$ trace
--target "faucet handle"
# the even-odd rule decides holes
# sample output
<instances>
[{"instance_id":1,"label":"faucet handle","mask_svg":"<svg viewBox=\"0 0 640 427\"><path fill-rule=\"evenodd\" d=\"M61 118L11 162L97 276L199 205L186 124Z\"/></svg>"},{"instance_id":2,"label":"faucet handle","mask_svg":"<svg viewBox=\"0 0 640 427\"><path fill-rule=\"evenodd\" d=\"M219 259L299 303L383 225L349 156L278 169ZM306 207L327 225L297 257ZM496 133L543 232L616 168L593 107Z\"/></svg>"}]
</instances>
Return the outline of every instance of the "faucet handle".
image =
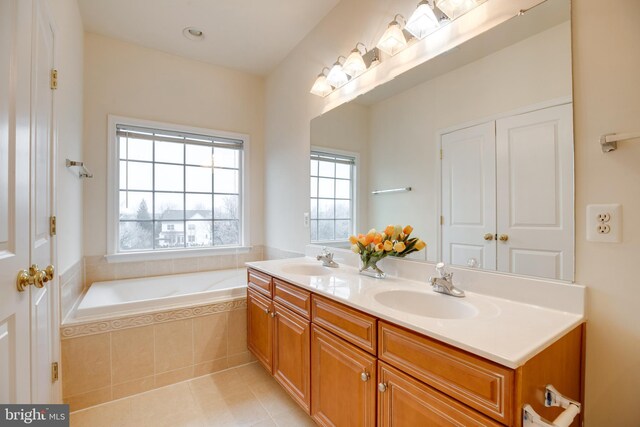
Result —
<instances>
[{"instance_id":1,"label":"faucet handle","mask_svg":"<svg viewBox=\"0 0 640 427\"><path fill-rule=\"evenodd\" d=\"M440 262L436 264L436 270L440 277L441 278L447 280L451 280L453 273L450 273L445 270L446 266L444 262Z\"/></svg>"}]
</instances>

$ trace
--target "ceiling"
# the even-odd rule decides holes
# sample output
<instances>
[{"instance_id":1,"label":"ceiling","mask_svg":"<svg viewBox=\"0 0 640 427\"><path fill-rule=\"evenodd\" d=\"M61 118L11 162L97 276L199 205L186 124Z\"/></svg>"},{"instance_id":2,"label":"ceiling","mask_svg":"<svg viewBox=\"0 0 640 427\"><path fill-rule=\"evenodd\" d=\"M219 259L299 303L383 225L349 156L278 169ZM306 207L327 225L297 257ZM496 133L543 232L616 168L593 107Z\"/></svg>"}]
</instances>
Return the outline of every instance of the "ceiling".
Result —
<instances>
[{"instance_id":1,"label":"ceiling","mask_svg":"<svg viewBox=\"0 0 640 427\"><path fill-rule=\"evenodd\" d=\"M85 30L185 57L265 76L278 65L286 56L340 0L114 0L78 0ZM190 40L183 36L182 32L185 27L196 27L204 32L204 39L196 41Z\"/></svg>"}]
</instances>

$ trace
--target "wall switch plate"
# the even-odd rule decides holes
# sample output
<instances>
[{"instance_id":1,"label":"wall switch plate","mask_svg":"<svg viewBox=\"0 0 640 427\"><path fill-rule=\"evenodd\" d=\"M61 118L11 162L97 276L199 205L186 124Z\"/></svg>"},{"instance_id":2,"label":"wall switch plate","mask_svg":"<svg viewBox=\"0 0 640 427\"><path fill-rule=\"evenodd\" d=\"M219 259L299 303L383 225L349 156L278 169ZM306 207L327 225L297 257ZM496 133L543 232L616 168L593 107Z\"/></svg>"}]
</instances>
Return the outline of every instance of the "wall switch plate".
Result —
<instances>
[{"instance_id":1,"label":"wall switch plate","mask_svg":"<svg viewBox=\"0 0 640 427\"><path fill-rule=\"evenodd\" d=\"M304 226L305 228L309 228L310 226L310 214L307 212L305 212L304 215Z\"/></svg>"},{"instance_id":2,"label":"wall switch plate","mask_svg":"<svg viewBox=\"0 0 640 427\"><path fill-rule=\"evenodd\" d=\"M587 205L587 240L595 242L618 243L622 241L622 210L620 204L603 204L599 205Z\"/></svg>"}]
</instances>

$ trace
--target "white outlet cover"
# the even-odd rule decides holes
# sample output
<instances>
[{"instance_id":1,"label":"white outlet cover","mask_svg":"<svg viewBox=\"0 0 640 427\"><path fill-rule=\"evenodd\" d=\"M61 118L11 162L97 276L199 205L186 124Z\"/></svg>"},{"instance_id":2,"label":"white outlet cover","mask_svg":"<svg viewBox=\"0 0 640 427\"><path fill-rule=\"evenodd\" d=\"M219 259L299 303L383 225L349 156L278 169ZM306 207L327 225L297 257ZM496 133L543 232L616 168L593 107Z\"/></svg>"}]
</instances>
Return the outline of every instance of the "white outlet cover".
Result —
<instances>
[{"instance_id":1,"label":"white outlet cover","mask_svg":"<svg viewBox=\"0 0 640 427\"><path fill-rule=\"evenodd\" d=\"M587 205L587 211L586 232L588 241L608 243L620 243L622 240L622 209L620 204L596 204L592 205ZM610 232L606 234L598 233L598 225L602 224L598 220L598 216L601 214L610 214L610 220L606 223L610 228Z\"/></svg>"},{"instance_id":2,"label":"white outlet cover","mask_svg":"<svg viewBox=\"0 0 640 427\"><path fill-rule=\"evenodd\" d=\"M305 211L303 219L303 224L305 228L309 228L310 226L310 215L307 211L306 213Z\"/></svg>"}]
</instances>

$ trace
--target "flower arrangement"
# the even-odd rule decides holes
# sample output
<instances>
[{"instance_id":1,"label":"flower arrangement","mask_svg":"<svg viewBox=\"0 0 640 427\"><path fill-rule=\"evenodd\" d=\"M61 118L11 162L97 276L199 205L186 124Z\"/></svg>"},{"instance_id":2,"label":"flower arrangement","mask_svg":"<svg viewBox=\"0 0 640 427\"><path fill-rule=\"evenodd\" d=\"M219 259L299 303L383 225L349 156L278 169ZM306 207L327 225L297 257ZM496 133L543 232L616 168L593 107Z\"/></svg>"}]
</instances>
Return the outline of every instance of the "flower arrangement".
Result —
<instances>
[{"instance_id":1,"label":"flower arrangement","mask_svg":"<svg viewBox=\"0 0 640 427\"><path fill-rule=\"evenodd\" d=\"M414 252L420 251L426 247L426 243L420 239L415 237L410 237L413 230L412 226L408 225L403 228L401 225L390 225L385 228L384 232L380 233L373 228L366 234L358 234L358 236L350 236L349 240L352 245L351 250L360 255L362 262L361 272L368 270L373 270L375 277L381 278L385 276L376 263L387 256L404 257Z\"/></svg>"}]
</instances>

